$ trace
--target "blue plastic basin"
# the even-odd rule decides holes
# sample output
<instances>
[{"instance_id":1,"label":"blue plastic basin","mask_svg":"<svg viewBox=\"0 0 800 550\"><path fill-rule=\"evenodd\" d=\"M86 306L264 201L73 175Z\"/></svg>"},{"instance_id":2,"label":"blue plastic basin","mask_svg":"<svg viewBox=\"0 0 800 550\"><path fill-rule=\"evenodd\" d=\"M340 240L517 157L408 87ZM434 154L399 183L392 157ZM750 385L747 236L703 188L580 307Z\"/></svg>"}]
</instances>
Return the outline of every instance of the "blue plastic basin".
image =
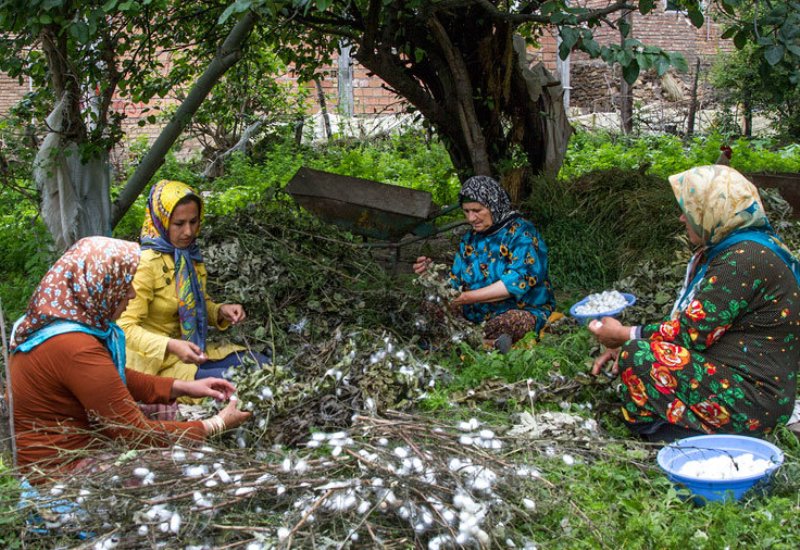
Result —
<instances>
[{"instance_id":1,"label":"blue plastic basin","mask_svg":"<svg viewBox=\"0 0 800 550\"><path fill-rule=\"evenodd\" d=\"M599 319L603 317L615 317L621 313L626 308L635 304L636 302L636 298L633 294L627 293L620 293L625 297L627 304L619 308L605 312L588 315L577 314L576 309L581 306L586 304L589 300L589 296L574 304L570 309L570 315L579 320L582 325L594 319Z\"/></svg>"},{"instance_id":2,"label":"blue plastic basin","mask_svg":"<svg viewBox=\"0 0 800 550\"><path fill-rule=\"evenodd\" d=\"M757 438L737 435L724 435L720 434L690 437L675 441L661 449L657 456L657 462L670 480L678 486L683 486L690 490L696 503L703 504L707 501L719 501L738 500L751 489L766 490L773 474L783 464L784 454L777 446ZM722 455L733 458L748 453L752 454L754 458L767 460L772 463L763 473L732 479L716 480L682 475L678 473L686 462L696 460L705 460Z\"/></svg>"}]
</instances>

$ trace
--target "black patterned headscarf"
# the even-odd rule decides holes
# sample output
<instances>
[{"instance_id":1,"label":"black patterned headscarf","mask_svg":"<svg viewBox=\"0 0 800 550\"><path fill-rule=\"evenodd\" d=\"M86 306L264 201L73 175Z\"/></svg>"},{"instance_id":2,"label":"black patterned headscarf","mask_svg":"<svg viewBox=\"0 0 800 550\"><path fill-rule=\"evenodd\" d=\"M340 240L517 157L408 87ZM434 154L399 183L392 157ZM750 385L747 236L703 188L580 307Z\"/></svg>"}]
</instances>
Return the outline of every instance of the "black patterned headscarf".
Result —
<instances>
[{"instance_id":1,"label":"black patterned headscarf","mask_svg":"<svg viewBox=\"0 0 800 550\"><path fill-rule=\"evenodd\" d=\"M493 178L486 176L473 176L464 182L459 193L459 204L466 202L478 202L491 211L493 225L483 233L492 233L504 225L519 213L512 209L510 198L505 189Z\"/></svg>"}]
</instances>

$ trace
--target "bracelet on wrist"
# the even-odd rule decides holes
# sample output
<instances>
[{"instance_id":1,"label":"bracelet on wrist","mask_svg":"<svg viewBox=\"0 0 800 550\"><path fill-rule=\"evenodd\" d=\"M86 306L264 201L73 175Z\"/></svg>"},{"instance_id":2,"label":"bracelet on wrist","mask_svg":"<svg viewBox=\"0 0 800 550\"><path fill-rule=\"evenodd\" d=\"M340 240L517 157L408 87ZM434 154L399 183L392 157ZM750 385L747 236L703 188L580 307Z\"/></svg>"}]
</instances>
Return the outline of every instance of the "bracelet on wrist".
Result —
<instances>
[{"instance_id":1,"label":"bracelet on wrist","mask_svg":"<svg viewBox=\"0 0 800 550\"><path fill-rule=\"evenodd\" d=\"M227 427L223 418L219 415L215 415L208 419L203 420L202 422L206 431L206 435L209 437L216 435L225 431L226 427Z\"/></svg>"}]
</instances>

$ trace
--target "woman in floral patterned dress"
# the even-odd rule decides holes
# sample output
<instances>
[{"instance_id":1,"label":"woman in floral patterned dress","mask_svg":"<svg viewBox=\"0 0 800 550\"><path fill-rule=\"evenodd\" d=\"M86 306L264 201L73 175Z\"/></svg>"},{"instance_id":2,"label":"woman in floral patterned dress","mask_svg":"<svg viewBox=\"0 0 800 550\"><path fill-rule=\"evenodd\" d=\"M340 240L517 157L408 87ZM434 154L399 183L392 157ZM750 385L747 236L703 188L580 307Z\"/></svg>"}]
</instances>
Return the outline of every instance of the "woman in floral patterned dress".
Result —
<instances>
[{"instance_id":1,"label":"woman in floral patterned dress","mask_svg":"<svg viewBox=\"0 0 800 550\"><path fill-rule=\"evenodd\" d=\"M608 349L595 361L592 372L597 375L606 363L613 361L612 374L621 373L624 418L629 428L651 440L668 440L699 433L739 433L757 435L769 433L778 425L786 423L792 411L796 393L796 377L800 355L800 265L770 227L756 188L733 168L717 165L698 167L669 178L691 242L699 248L688 265L684 286L668 320L636 327L624 326L612 317L592 322L589 328Z\"/></svg>"},{"instance_id":2,"label":"woman in floral patterned dress","mask_svg":"<svg viewBox=\"0 0 800 550\"><path fill-rule=\"evenodd\" d=\"M484 336L488 343L493 343L503 352L528 332L541 330L554 310L555 302L548 275L548 249L535 226L512 209L509 196L496 180L486 176L475 176L465 181L459 194L459 201L471 227L462 238L450 274L451 285L462 292L450 304L460 307L465 318L475 323L485 322ZM422 274L432 262L428 257L419 257L414 265L415 273Z\"/></svg>"}]
</instances>

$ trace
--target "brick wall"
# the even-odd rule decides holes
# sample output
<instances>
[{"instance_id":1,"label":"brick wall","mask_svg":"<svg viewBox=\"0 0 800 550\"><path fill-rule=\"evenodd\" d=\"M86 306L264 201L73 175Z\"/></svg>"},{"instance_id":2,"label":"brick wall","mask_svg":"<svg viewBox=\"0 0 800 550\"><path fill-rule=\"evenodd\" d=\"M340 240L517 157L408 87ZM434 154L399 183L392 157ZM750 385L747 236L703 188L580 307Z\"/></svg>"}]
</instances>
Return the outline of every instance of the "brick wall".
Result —
<instances>
[{"instance_id":1,"label":"brick wall","mask_svg":"<svg viewBox=\"0 0 800 550\"><path fill-rule=\"evenodd\" d=\"M719 39L721 29L708 18L703 28L695 29L683 14L664 11L664 0L659 0L655 13L644 17L637 13L634 16L632 36L646 43L683 53L691 68L699 55L706 67L716 52L732 49L731 43ZM592 61L577 51L571 57L571 103L587 110L610 110L613 106L618 79L603 62ZM405 107L404 101L388 90L381 79L369 75L366 69L353 61L353 114L359 117L400 113ZM160 130L160 125L138 126L138 121L152 113L142 113L143 106L120 99L114 106L129 115L124 126L129 138L145 136L153 140ZM540 49L529 53L531 63L543 62L553 74L557 69L557 44L554 31L545 31L540 38ZM338 113L338 67L335 58L333 65L321 69L321 84L329 113ZM0 116L8 112L9 108L21 98L28 88L4 75L0 75ZM597 40L602 43L618 42L617 31L604 28L596 31ZM309 85L308 111L313 115L320 110L314 83ZM605 6L608 0L585 0L589 6ZM297 82L291 74L281 77L282 81ZM686 85L692 75L677 75ZM168 104L176 100L168 98L162 102ZM644 82L653 77L642 76Z\"/></svg>"},{"instance_id":2,"label":"brick wall","mask_svg":"<svg viewBox=\"0 0 800 550\"><path fill-rule=\"evenodd\" d=\"M734 50L732 41L721 39L722 28L707 14L703 28L696 29L682 12L665 10L666 0L657 0L655 10L646 16L634 11L630 37L640 40L644 44L660 47L666 51L678 52L683 55L689 66L689 73L669 72L684 90L689 90L694 76L695 63L699 59L701 63L701 76L712 64L715 56L721 52ZM614 109L613 105L619 92L619 70L613 71L602 61L590 60L583 52L574 52L572 56L571 87L572 105L593 112ZM634 98L639 99L665 99L655 73L642 73L634 88ZM600 44L620 43L619 31L605 27L595 30L595 38ZM607 5L607 0L586 0L587 7L598 7ZM700 89L700 96L708 89Z\"/></svg>"},{"instance_id":3,"label":"brick wall","mask_svg":"<svg viewBox=\"0 0 800 550\"><path fill-rule=\"evenodd\" d=\"M20 84L18 80L10 77L4 73L0 73L0 114L5 114L14 105L22 99L24 95L28 90L27 83Z\"/></svg>"}]
</instances>

